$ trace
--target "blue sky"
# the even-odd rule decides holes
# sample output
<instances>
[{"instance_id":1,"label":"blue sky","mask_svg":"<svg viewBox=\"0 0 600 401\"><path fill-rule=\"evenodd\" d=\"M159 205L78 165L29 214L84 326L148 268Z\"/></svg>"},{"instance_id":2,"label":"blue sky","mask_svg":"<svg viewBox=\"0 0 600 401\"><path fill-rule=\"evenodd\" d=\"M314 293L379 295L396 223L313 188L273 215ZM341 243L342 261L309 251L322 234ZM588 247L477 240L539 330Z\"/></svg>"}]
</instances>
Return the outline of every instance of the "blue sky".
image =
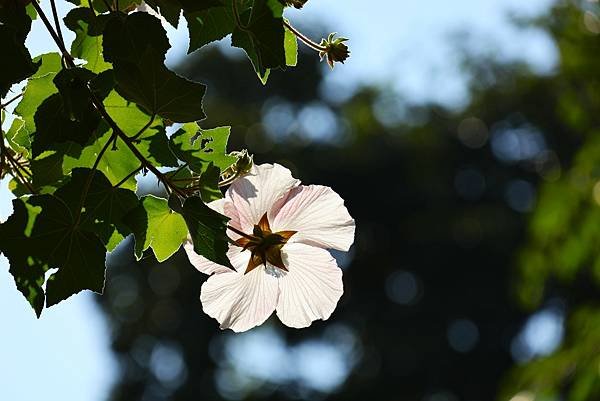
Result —
<instances>
[{"instance_id":1,"label":"blue sky","mask_svg":"<svg viewBox=\"0 0 600 401\"><path fill-rule=\"evenodd\" d=\"M287 16L299 27L320 23L337 30L341 35L349 37L352 55L348 62L327 74L326 85L340 93L359 84L384 85L411 102L435 101L451 106L459 106L466 101L466 78L460 71L458 53L452 49L457 43L451 40L457 32L467 32L467 38L458 43L476 54L488 54L503 59L527 61L536 72L549 73L556 64L556 52L550 39L540 31L516 28L510 24L509 12L513 12L520 16L534 16L544 11L553 0L457 0L450 2L443 0L416 1L398 0L365 1L361 0L310 0L302 13L291 9ZM4 257L0 257L0 316L4 324L0 332L0 399L14 401L42 399L46 401L97 401L105 399L111 383L118 373L116 362L109 351L109 331L90 293L79 294L44 312L39 321L16 289ZM37 21L27 42L34 55L56 50ZM170 31L173 48L169 56L172 63L186 50L185 31ZM4 219L11 213L10 198L5 181L0 186L0 218ZM60 1L63 11L66 3Z\"/></svg>"}]
</instances>

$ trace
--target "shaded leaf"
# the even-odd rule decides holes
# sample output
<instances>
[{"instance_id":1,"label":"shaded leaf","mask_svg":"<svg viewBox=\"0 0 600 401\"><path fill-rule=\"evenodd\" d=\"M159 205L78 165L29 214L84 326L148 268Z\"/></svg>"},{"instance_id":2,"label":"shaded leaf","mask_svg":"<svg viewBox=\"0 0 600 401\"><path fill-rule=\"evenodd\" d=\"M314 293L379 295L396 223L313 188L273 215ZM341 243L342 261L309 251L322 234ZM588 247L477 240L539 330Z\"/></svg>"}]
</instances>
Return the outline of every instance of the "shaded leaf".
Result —
<instances>
[{"instance_id":1,"label":"shaded leaf","mask_svg":"<svg viewBox=\"0 0 600 401\"><path fill-rule=\"evenodd\" d=\"M102 16L98 17L88 7L83 8L77 8L70 11L64 19L66 26L76 34L71 46L71 55L77 58L82 59L87 61L86 68L97 73L112 68L109 63L105 62L102 53L102 32L107 19Z\"/></svg>"},{"instance_id":2,"label":"shaded leaf","mask_svg":"<svg viewBox=\"0 0 600 401\"><path fill-rule=\"evenodd\" d=\"M95 171L85 168L77 168L72 171L68 188L79 189L74 200L77 201L83 188L89 188L83 205L85 210L81 219L82 225L85 229L97 233L102 242L106 246L108 251L112 251L121 240L131 232L122 220L126 214L137 206L139 202L137 197L133 191L121 188L115 188L101 171Z\"/></svg>"},{"instance_id":3,"label":"shaded leaf","mask_svg":"<svg viewBox=\"0 0 600 401\"><path fill-rule=\"evenodd\" d=\"M284 31L282 14L283 12L283 5L276 0L254 0L250 9L245 11L240 17L244 27L236 26L232 35L232 45L244 49L251 61L259 77L264 77L268 69L279 68L285 69L286 63L286 57L284 47Z\"/></svg>"},{"instance_id":4,"label":"shaded leaf","mask_svg":"<svg viewBox=\"0 0 600 401\"><path fill-rule=\"evenodd\" d=\"M106 59L113 62L115 76L117 84L116 88L118 93L127 100L137 103L145 112L151 115L157 115L175 122L188 122L204 119L205 115L202 108L202 100L206 87L201 84L184 79L165 67L164 62L165 54L169 46L165 31L158 19L145 13L134 13L130 15L114 17L107 25L105 33L104 46L104 54Z\"/></svg>"},{"instance_id":5,"label":"shaded leaf","mask_svg":"<svg viewBox=\"0 0 600 401\"><path fill-rule=\"evenodd\" d=\"M227 256L229 240L226 234L229 218L220 214L209 207L203 202L201 198L196 196L187 198L182 205L173 195L169 201L170 206L180 212L185 220L194 246L194 250L197 254L201 255L214 262L233 269Z\"/></svg>"},{"instance_id":6,"label":"shaded leaf","mask_svg":"<svg viewBox=\"0 0 600 401\"><path fill-rule=\"evenodd\" d=\"M30 238L31 232L31 226L40 210L32 207L19 199L13 199L13 213L6 222L0 225L0 236L2 240L0 244L0 251L8 258L10 266L9 271L14 278L17 288L29 302L39 318L45 303L45 294L42 287L45 280L45 273L49 268L46 261L30 256L30 250L27 245L34 244L34 240Z\"/></svg>"},{"instance_id":7,"label":"shaded leaf","mask_svg":"<svg viewBox=\"0 0 600 401\"><path fill-rule=\"evenodd\" d=\"M6 96L12 84L20 82L35 73L39 65L33 62L30 54L24 43L27 35L31 27L31 20L26 11L25 7L21 2L14 0L6 0L0 3L0 43L2 43L2 74L0 74L0 98Z\"/></svg>"},{"instance_id":8,"label":"shaded leaf","mask_svg":"<svg viewBox=\"0 0 600 401\"><path fill-rule=\"evenodd\" d=\"M101 119L100 115L92 103L87 84L96 75L89 71L81 68L62 70L54 77L54 82L59 91L42 102L35 114L36 130L32 144L32 152L34 156L40 155L43 151L53 149L53 144L69 141L84 145L89 141L93 133L97 129Z\"/></svg>"},{"instance_id":9,"label":"shaded leaf","mask_svg":"<svg viewBox=\"0 0 600 401\"><path fill-rule=\"evenodd\" d=\"M232 10L230 6L221 6L219 7L213 7L202 11L194 12L184 12L184 17L187 19L190 41L188 52L189 53L207 44L221 39L233 32L235 25L235 21Z\"/></svg>"}]
</instances>

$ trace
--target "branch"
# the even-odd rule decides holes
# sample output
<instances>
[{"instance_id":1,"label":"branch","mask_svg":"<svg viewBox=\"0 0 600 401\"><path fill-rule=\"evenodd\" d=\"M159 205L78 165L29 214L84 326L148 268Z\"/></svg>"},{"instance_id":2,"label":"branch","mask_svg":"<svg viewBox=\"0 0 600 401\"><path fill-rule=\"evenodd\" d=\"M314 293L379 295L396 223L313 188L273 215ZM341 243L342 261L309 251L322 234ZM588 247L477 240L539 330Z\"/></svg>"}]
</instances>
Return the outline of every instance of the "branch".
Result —
<instances>
[{"instance_id":1,"label":"branch","mask_svg":"<svg viewBox=\"0 0 600 401\"><path fill-rule=\"evenodd\" d=\"M87 84L88 91L93 104L114 132L127 146L134 154L145 168L151 171L166 188L168 192L170 188L179 195L185 197L185 193L175 186L171 185L167 178L153 165L145 158L133 143L131 139L124 133L108 113L105 108L103 103L91 89ZM67 50L64 43L54 30L48 19L41 8L37 0L31 2L44 24L59 48L69 67L74 68L73 58Z\"/></svg>"}]
</instances>

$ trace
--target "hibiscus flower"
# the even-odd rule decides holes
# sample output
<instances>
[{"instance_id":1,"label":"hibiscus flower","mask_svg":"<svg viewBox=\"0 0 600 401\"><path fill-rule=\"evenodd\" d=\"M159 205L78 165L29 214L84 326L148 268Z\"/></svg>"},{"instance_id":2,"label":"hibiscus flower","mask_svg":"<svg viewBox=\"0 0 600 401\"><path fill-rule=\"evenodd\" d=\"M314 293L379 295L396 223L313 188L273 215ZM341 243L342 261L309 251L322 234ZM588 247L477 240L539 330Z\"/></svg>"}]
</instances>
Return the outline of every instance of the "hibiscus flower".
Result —
<instances>
[{"instance_id":1,"label":"hibiscus flower","mask_svg":"<svg viewBox=\"0 0 600 401\"><path fill-rule=\"evenodd\" d=\"M247 176L237 179L228 189L224 198L210 203L210 207L230 218L228 234L235 242L229 246L228 256L235 271L210 261L194 252L192 242L188 241L184 247L192 264L203 273L211 275L202 286L200 298L205 312L219 322L221 328L241 332L263 324L274 311L285 325L297 328L307 327L317 319L328 320L343 292L342 272L327 249L348 251L354 240L355 223L344 205L343 199L329 187L314 185L305 186L295 179L287 168L277 164L255 165Z\"/></svg>"}]
</instances>

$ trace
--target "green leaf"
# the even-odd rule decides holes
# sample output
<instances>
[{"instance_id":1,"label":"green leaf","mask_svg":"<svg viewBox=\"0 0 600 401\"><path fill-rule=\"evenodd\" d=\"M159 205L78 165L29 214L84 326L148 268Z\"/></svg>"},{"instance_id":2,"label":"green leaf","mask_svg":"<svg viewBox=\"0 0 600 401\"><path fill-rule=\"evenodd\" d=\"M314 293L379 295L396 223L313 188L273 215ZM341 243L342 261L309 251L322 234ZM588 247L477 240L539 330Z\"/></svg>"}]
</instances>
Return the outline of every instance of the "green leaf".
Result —
<instances>
[{"instance_id":1,"label":"green leaf","mask_svg":"<svg viewBox=\"0 0 600 401\"><path fill-rule=\"evenodd\" d=\"M206 117L202 105L202 100L206 89L205 85L186 80L166 68L150 50L137 63L123 62L115 64L115 75L118 83L117 90L121 96L136 103L148 113L158 115L166 119L176 122L187 122L201 120Z\"/></svg>"},{"instance_id":2,"label":"green leaf","mask_svg":"<svg viewBox=\"0 0 600 401\"><path fill-rule=\"evenodd\" d=\"M146 159L153 163L155 166L176 167L178 163L177 159L170 150L168 144L168 139L164 125L161 121L158 121L139 109L135 103L128 101L119 95L116 91L112 91L103 102L109 114L117 124L128 136L133 137L137 135L145 128L145 130L138 138L136 145L138 149Z\"/></svg>"},{"instance_id":3,"label":"green leaf","mask_svg":"<svg viewBox=\"0 0 600 401\"><path fill-rule=\"evenodd\" d=\"M190 41L188 53L198 49L207 44L221 39L233 32L235 25L235 20L230 6L221 6L219 7L214 7L198 12L184 12L184 17L187 19Z\"/></svg>"},{"instance_id":4,"label":"green leaf","mask_svg":"<svg viewBox=\"0 0 600 401\"><path fill-rule=\"evenodd\" d=\"M178 167L178 161L174 154L171 151L169 145L169 139L166 133L165 127L159 123L147 129L139 138L136 143L137 148L147 160L151 162L154 166L163 167Z\"/></svg>"},{"instance_id":5,"label":"green leaf","mask_svg":"<svg viewBox=\"0 0 600 401\"><path fill-rule=\"evenodd\" d=\"M186 123L170 138L170 146L174 154L180 159L188 163L191 169L195 172L201 174L207 170L210 163L221 170L224 170L236 161L235 157L231 156L226 153L227 142L230 134L230 127L220 127L212 129L203 130L195 123Z\"/></svg>"},{"instance_id":6,"label":"green leaf","mask_svg":"<svg viewBox=\"0 0 600 401\"><path fill-rule=\"evenodd\" d=\"M276 0L253 0L252 7L241 14L240 17L243 27L237 26L234 30L232 36L232 45L244 49L252 62L255 70L260 77L264 77L268 69L278 68L285 69L286 63L286 58L284 46L284 31L282 14L283 12L283 5Z\"/></svg>"},{"instance_id":7,"label":"green leaf","mask_svg":"<svg viewBox=\"0 0 600 401\"><path fill-rule=\"evenodd\" d=\"M220 214L209 207L204 203L200 197L190 197L186 199L183 205L177 199L172 196L169 202L172 208L180 212L185 220L194 246L194 250L197 254L201 255L214 262L233 269L227 256L229 240L226 234L229 218Z\"/></svg>"},{"instance_id":8,"label":"green leaf","mask_svg":"<svg viewBox=\"0 0 600 401\"><path fill-rule=\"evenodd\" d=\"M297 65L298 47L297 38L295 34L286 28L284 38L284 47L286 63L286 66L292 66L292 67Z\"/></svg>"},{"instance_id":9,"label":"green leaf","mask_svg":"<svg viewBox=\"0 0 600 401\"><path fill-rule=\"evenodd\" d=\"M16 117L13 121L9 130L5 133L5 137L10 147L15 151L21 154L27 155L29 149L31 145L29 136L25 128L25 121L20 118Z\"/></svg>"},{"instance_id":10,"label":"green leaf","mask_svg":"<svg viewBox=\"0 0 600 401\"><path fill-rule=\"evenodd\" d=\"M79 188L78 195L83 188L89 187L84 204L85 211L82 216L82 226L91 231L97 233L108 251L112 251L121 240L132 231L122 222L125 215L137 206L139 202L137 197L133 191L121 188L115 188L102 172L83 168L77 168L72 171L71 180L68 186L74 188Z\"/></svg>"},{"instance_id":11,"label":"green leaf","mask_svg":"<svg viewBox=\"0 0 600 401\"><path fill-rule=\"evenodd\" d=\"M71 3L78 6L88 6L91 1L94 8L97 12L102 13L109 11L104 0L68 0ZM121 0L118 2L120 11L131 11L137 6L141 4L142 0ZM108 4L116 4L113 2L108 0Z\"/></svg>"},{"instance_id":12,"label":"green leaf","mask_svg":"<svg viewBox=\"0 0 600 401\"><path fill-rule=\"evenodd\" d=\"M219 183L220 179L221 171L218 167L216 167L210 162L205 171L203 172L198 181L201 199L205 202L209 202L223 198L223 195L219 187Z\"/></svg>"},{"instance_id":13,"label":"green leaf","mask_svg":"<svg viewBox=\"0 0 600 401\"><path fill-rule=\"evenodd\" d=\"M184 79L165 67L164 62L165 54L169 46L165 31L158 19L145 13L135 13L124 17L120 16L114 18L107 24L104 40L104 54L106 59L113 62L115 77L117 83L116 90L123 98L136 103L149 115L158 115L166 119L176 122L187 122L199 120L206 118L202 106L202 100L206 87L201 84Z\"/></svg>"},{"instance_id":14,"label":"green leaf","mask_svg":"<svg viewBox=\"0 0 600 401\"><path fill-rule=\"evenodd\" d=\"M102 172L112 185L118 184L133 171L139 168L140 162L131 151L124 143L118 141L116 149L110 147L101 159L98 165L98 170ZM96 132L90 145L83 148L79 156L74 156L66 155L62 164L62 170L66 175L72 170L78 167L82 167L91 168L94 164L98 154L111 137L112 131L105 131L100 133ZM135 177L131 177L120 185L120 187L131 190L135 190L137 185Z\"/></svg>"},{"instance_id":15,"label":"green leaf","mask_svg":"<svg viewBox=\"0 0 600 401\"><path fill-rule=\"evenodd\" d=\"M162 15L172 26L177 27L180 15L182 11L187 12L197 12L223 4L220 0L149 0L145 2Z\"/></svg>"},{"instance_id":16,"label":"green leaf","mask_svg":"<svg viewBox=\"0 0 600 401\"><path fill-rule=\"evenodd\" d=\"M86 144L98 127L101 117L99 113L93 105L87 86L88 82L94 78L95 74L85 69L79 68L61 70L54 78L54 82L59 91L42 102L35 114L36 130L32 144L32 152L34 157L46 150L53 149L53 144L72 141L82 145Z\"/></svg>"},{"instance_id":17,"label":"green leaf","mask_svg":"<svg viewBox=\"0 0 600 401\"><path fill-rule=\"evenodd\" d=\"M76 36L71 46L71 55L80 59L87 60L86 68L97 73L111 68L111 64L105 62L102 53L102 33L106 19L97 17L88 7L83 8L77 8L70 11L64 19L66 25L71 31L75 32Z\"/></svg>"},{"instance_id":18,"label":"green leaf","mask_svg":"<svg viewBox=\"0 0 600 401\"><path fill-rule=\"evenodd\" d=\"M29 246L36 242L30 238L31 232L31 226L40 210L32 207L19 199L13 199L13 213L0 227L0 236L2 240L0 244L0 251L8 258L10 266L9 271L14 278L17 288L29 302L39 318L45 303L45 295L42 287L45 281L45 273L49 267L45 261L31 255Z\"/></svg>"},{"instance_id":19,"label":"green leaf","mask_svg":"<svg viewBox=\"0 0 600 401\"><path fill-rule=\"evenodd\" d=\"M170 46L165 30L157 18L145 12L137 12L126 16L121 14L113 16L106 24L104 35L103 47L104 57L108 62L117 63L125 61L134 63L138 63L148 50L146 49L151 49L164 60L165 55Z\"/></svg>"},{"instance_id":20,"label":"green leaf","mask_svg":"<svg viewBox=\"0 0 600 401\"><path fill-rule=\"evenodd\" d=\"M57 272L51 275L47 281L45 295L47 306L51 306L84 289L101 292L104 284L104 266L106 250L96 235L80 226L78 218L78 210L74 209L72 200L75 193L81 195L81 188L63 187L53 195L39 195L30 197L26 203L19 199L13 201L14 214L4 223L0 225L0 234L4 240L0 243L0 250L9 258L10 268L19 289L30 302L39 317L43 304L43 292L42 287L45 272L51 268L58 268ZM31 206L38 208L32 211Z\"/></svg>"},{"instance_id":21,"label":"green leaf","mask_svg":"<svg viewBox=\"0 0 600 401\"><path fill-rule=\"evenodd\" d=\"M6 96L12 84L20 82L36 72L39 65L33 62L30 54L24 43L27 35L31 27L31 20L27 13L25 8L20 2L14 1L3 1L0 5L0 42L2 45L2 72L0 75L0 98Z\"/></svg>"},{"instance_id":22,"label":"green leaf","mask_svg":"<svg viewBox=\"0 0 600 401\"><path fill-rule=\"evenodd\" d=\"M49 194L54 192L60 185L64 177L62 166L65 151L67 152L74 148L78 150L79 146L72 143L68 143L59 151L52 151L46 152L31 161L32 183L33 187L38 193Z\"/></svg>"},{"instance_id":23,"label":"green leaf","mask_svg":"<svg viewBox=\"0 0 600 401\"><path fill-rule=\"evenodd\" d=\"M158 261L161 262L167 259L175 253L187 238L188 232L185 221L181 215L172 211L169 207L166 200L150 195L144 197L138 207L134 209L126 216L125 220L135 237L135 254L138 260L141 259L143 251L151 248Z\"/></svg>"},{"instance_id":24,"label":"green leaf","mask_svg":"<svg viewBox=\"0 0 600 401\"><path fill-rule=\"evenodd\" d=\"M125 133L129 136L134 136L150 121L151 116L138 108L136 104L125 99L119 95L116 91L111 91L103 102L108 113L121 129Z\"/></svg>"},{"instance_id":25,"label":"green leaf","mask_svg":"<svg viewBox=\"0 0 600 401\"><path fill-rule=\"evenodd\" d=\"M53 80L58 72L62 69L61 62L61 56L57 53L48 53L34 58L35 62L41 63L39 68L35 74L30 77L21 100L15 109L15 114L21 116L24 122L17 135L27 137L29 144L26 148L30 149L31 136L35 131L35 125L34 116L37 110L44 100L48 98L49 96L58 92L58 90L54 84Z\"/></svg>"}]
</instances>

